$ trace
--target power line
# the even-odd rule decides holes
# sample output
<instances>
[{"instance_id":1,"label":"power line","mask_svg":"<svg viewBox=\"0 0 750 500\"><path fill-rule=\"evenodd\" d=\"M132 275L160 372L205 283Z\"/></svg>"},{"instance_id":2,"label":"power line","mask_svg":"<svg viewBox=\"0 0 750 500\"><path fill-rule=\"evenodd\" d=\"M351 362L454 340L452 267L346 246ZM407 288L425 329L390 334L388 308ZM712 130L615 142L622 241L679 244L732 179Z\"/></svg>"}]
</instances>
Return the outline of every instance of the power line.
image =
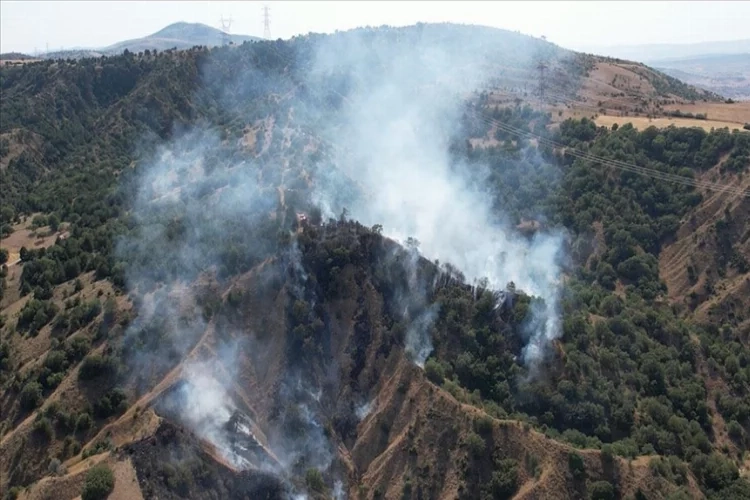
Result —
<instances>
[{"instance_id":1,"label":"power line","mask_svg":"<svg viewBox=\"0 0 750 500\"><path fill-rule=\"evenodd\" d=\"M737 188L733 186L705 181L661 171L653 168L640 166L618 160L606 158L571 148L547 138L535 134L478 114L474 111L470 110L477 118L506 132L517 136L536 139L540 143L563 150L565 154L581 159L597 163L653 178L670 182L702 188L708 190L733 194L745 197L750 197L750 191Z\"/></svg>"},{"instance_id":2,"label":"power line","mask_svg":"<svg viewBox=\"0 0 750 500\"><path fill-rule=\"evenodd\" d=\"M540 144L544 144L561 150L565 153L576 158L596 163L656 179L683 185L695 187L718 192L733 194L744 197L750 197L750 191L741 189L730 185L715 183L669 173L649 167L640 166L622 161L602 157L573 148L536 134L520 129L486 116L470 108L467 112L487 124L495 126L501 130L517 136L536 139ZM334 89L330 89L348 104L352 104L347 97ZM319 137L322 142L325 142L335 150L341 150L337 146ZM276 51L278 55L288 62L292 62L290 58L285 57Z\"/></svg>"}]
</instances>

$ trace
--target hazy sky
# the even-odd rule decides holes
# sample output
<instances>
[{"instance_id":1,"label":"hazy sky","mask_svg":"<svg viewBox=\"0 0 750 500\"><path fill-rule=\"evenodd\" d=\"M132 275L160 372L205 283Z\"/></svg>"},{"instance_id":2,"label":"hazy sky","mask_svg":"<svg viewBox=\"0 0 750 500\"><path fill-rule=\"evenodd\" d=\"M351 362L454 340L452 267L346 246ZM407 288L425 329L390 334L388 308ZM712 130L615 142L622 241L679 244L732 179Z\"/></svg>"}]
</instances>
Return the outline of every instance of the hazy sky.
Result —
<instances>
[{"instance_id":1,"label":"hazy sky","mask_svg":"<svg viewBox=\"0 0 750 500\"><path fill-rule=\"evenodd\" d=\"M681 2L632 1L622 2L607 1L559 2L468 2L387 1L371 2L347 1L319 2L313 1L291 2L268 2L271 9L271 29L274 39L312 32L323 33L363 26L399 26L423 22L452 22L489 25L537 36L545 35L549 40L567 48L582 50L598 46L649 43L686 43L749 38L750 2L733 1ZM176 21L199 22L218 27L221 15L233 17L231 32L260 36L263 32L261 9L263 2L175 1L84 1L74 2L58 1L0 0L0 52L45 50L47 43L50 50L78 47L101 47L126 39L144 36Z\"/></svg>"}]
</instances>

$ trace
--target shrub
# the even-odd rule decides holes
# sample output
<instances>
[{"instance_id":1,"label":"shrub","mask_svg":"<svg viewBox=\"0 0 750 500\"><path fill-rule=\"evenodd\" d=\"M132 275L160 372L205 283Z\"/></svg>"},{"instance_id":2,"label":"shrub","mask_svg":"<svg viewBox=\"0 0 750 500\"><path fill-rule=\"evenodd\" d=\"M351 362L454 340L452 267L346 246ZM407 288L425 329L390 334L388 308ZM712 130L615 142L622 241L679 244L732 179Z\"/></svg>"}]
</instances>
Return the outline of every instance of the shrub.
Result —
<instances>
[{"instance_id":1,"label":"shrub","mask_svg":"<svg viewBox=\"0 0 750 500\"><path fill-rule=\"evenodd\" d=\"M717 453L710 455L699 455L693 458L690 465L692 470L699 482L707 488L717 491L729 486L738 476L738 468L729 460Z\"/></svg>"},{"instance_id":2,"label":"shrub","mask_svg":"<svg viewBox=\"0 0 750 500\"><path fill-rule=\"evenodd\" d=\"M583 458L579 454L572 452L574 453L569 453L568 458L569 471L575 479L582 479L585 475L585 464Z\"/></svg>"},{"instance_id":3,"label":"shrub","mask_svg":"<svg viewBox=\"0 0 750 500\"><path fill-rule=\"evenodd\" d=\"M64 371L67 367L67 361L65 353L61 351L57 350L49 353L45 359L44 363L45 367L49 369L52 373L60 372Z\"/></svg>"},{"instance_id":4,"label":"shrub","mask_svg":"<svg viewBox=\"0 0 750 500\"><path fill-rule=\"evenodd\" d=\"M53 389L59 385L63 380L66 374L59 372L48 375L44 381L46 388Z\"/></svg>"},{"instance_id":5,"label":"shrub","mask_svg":"<svg viewBox=\"0 0 750 500\"><path fill-rule=\"evenodd\" d=\"M110 468L105 465L97 465L88 471L81 494L81 500L104 500L113 490L115 481L114 476Z\"/></svg>"},{"instance_id":6,"label":"shrub","mask_svg":"<svg viewBox=\"0 0 750 500\"><path fill-rule=\"evenodd\" d=\"M590 496L591 500L614 500L615 496L615 490L612 484L604 480L595 482L590 486L589 491Z\"/></svg>"},{"instance_id":7,"label":"shrub","mask_svg":"<svg viewBox=\"0 0 750 500\"><path fill-rule=\"evenodd\" d=\"M744 435L744 431L742 425L735 420L731 420L728 426L728 433L730 437L734 440L738 442L742 442Z\"/></svg>"},{"instance_id":8,"label":"shrub","mask_svg":"<svg viewBox=\"0 0 750 500\"><path fill-rule=\"evenodd\" d=\"M34 433L46 440L49 441L53 438L53 434L54 436L52 425L50 421L47 417L42 417L34 422L33 429Z\"/></svg>"},{"instance_id":9,"label":"shrub","mask_svg":"<svg viewBox=\"0 0 750 500\"><path fill-rule=\"evenodd\" d=\"M51 302L42 300L38 300L37 294L43 294L42 287L36 287L35 292L35 298L27 302L24 306L19 315L17 326L19 330L27 330L34 335L37 332L53 318L57 314L58 310L57 306ZM51 288L47 286L44 289L51 294Z\"/></svg>"},{"instance_id":10,"label":"shrub","mask_svg":"<svg viewBox=\"0 0 750 500\"><path fill-rule=\"evenodd\" d=\"M90 380L103 375L108 375L115 372L116 368L114 360L108 356L93 355L86 356L81 365L79 373L79 378L83 380Z\"/></svg>"},{"instance_id":11,"label":"shrub","mask_svg":"<svg viewBox=\"0 0 750 500\"><path fill-rule=\"evenodd\" d=\"M127 408L127 395L123 389L119 388L115 388L104 395L94 406L95 415L100 418L106 418L114 414L118 414L124 412Z\"/></svg>"},{"instance_id":12,"label":"shrub","mask_svg":"<svg viewBox=\"0 0 750 500\"><path fill-rule=\"evenodd\" d=\"M71 436L67 436L64 441L63 448L63 457L69 457L77 455L81 451L81 446L79 442L75 438Z\"/></svg>"},{"instance_id":13,"label":"shrub","mask_svg":"<svg viewBox=\"0 0 750 500\"><path fill-rule=\"evenodd\" d=\"M483 435L491 433L493 426L493 419L487 415L483 415L474 419L474 428L476 432Z\"/></svg>"},{"instance_id":14,"label":"shrub","mask_svg":"<svg viewBox=\"0 0 750 500\"><path fill-rule=\"evenodd\" d=\"M87 354L91 347L91 344L88 338L79 336L67 342L65 347L65 351L68 358L76 361L81 359Z\"/></svg>"},{"instance_id":15,"label":"shrub","mask_svg":"<svg viewBox=\"0 0 750 500\"><path fill-rule=\"evenodd\" d=\"M499 499L504 499L511 498L517 489L518 483L518 462L513 459L505 459L497 463L489 482L483 488L486 494L492 498Z\"/></svg>"},{"instance_id":16,"label":"shrub","mask_svg":"<svg viewBox=\"0 0 750 500\"><path fill-rule=\"evenodd\" d=\"M444 370L440 363L433 359L431 359L426 362L424 367L427 378L434 383L440 385L443 383L445 375Z\"/></svg>"},{"instance_id":17,"label":"shrub","mask_svg":"<svg viewBox=\"0 0 750 500\"><path fill-rule=\"evenodd\" d=\"M305 478L306 483L309 489L316 492L321 492L325 490L325 483L322 475L319 469L311 468L306 471Z\"/></svg>"},{"instance_id":18,"label":"shrub","mask_svg":"<svg viewBox=\"0 0 750 500\"><path fill-rule=\"evenodd\" d=\"M113 449L113 445L110 439L107 439L102 441L98 441L88 448L83 451L82 455L84 459L96 455L109 451Z\"/></svg>"},{"instance_id":19,"label":"shrub","mask_svg":"<svg viewBox=\"0 0 750 500\"><path fill-rule=\"evenodd\" d=\"M20 405L26 410L31 410L37 407L42 401L42 386L37 382L28 382L23 388L20 395Z\"/></svg>"},{"instance_id":20,"label":"shrub","mask_svg":"<svg viewBox=\"0 0 750 500\"><path fill-rule=\"evenodd\" d=\"M402 489L402 499L406 500L411 498L413 487L411 480L411 478L407 477L404 482Z\"/></svg>"},{"instance_id":21,"label":"shrub","mask_svg":"<svg viewBox=\"0 0 750 500\"><path fill-rule=\"evenodd\" d=\"M52 475L58 476L66 473L66 468L58 458L52 458L48 466L48 472Z\"/></svg>"},{"instance_id":22,"label":"shrub","mask_svg":"<svg viewBox=\"0 0 750 500\"><path fill-rule=\"evenodd\" d=\"M47 216L43 215L40 214L33 217L32 221L31 226L32 229L36 229L48 225L48 220Z\"/></svg>"},{"instance_id":23,"label":"shrub","mask_svg":"<svg viewBox=\"0 0 750 500\"><path fill-rule=\"evenodd\" d=\"M466 439L466 443L468 447L469 451L473 456L478 457L482 456L485 450L485 442L483 438L479 435L474 432L470 432Z\"/></svg>"},{"instance_id":24,"label":"shrub","mask_svg":"<svg viewBox=\"0 0 750 500\"><path fill-rule=\"evenodd\" d=\"M93 424L93 420L89 413L83 411L78 417L76 421L75 428L76 432L85 431L91 428Z\"/></svg>"}]
</instances>

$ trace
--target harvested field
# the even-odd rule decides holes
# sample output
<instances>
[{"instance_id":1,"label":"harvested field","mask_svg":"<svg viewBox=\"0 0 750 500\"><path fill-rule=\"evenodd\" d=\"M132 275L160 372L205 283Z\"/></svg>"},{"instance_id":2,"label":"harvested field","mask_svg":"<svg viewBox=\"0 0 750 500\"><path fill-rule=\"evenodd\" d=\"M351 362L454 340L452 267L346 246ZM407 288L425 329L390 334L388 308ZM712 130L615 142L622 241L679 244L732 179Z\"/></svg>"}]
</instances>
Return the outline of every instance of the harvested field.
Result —
<instances>
[{"instance_id":1,"label":"harvested field","mask_svg":"<svg viewBox=\"0 0 750 500\"><path fill-rule=\"evenodd\" d=\"M601 115L594 119L597 125L610 127L614 124L623 125L630 122L637 129L641 130L653 126L660 128L664 128L673 125L680 127L699 127L709 131L713 128L723 128L727 127L731 130L742 130L742 124L728 121L708 120L704 120L685 118L668 118L664 117L656 118L651 118L640 116L619 116Z\"/></svg>"},{"instance_id":2,"label":"harvested field","mask_svg":"<svg viewBox=\"0 0 750 500\"><path fill-rule=\"evenodd\" d=\"M750 123L750 101L744 101L731 104L723 103L699 102L693 104L671 105L664 106L664 110L673 111L678 110L684 113L701 114L706 114L709 119L728 122L733 122L741 124Z\"/></svg>"}]
</instances>

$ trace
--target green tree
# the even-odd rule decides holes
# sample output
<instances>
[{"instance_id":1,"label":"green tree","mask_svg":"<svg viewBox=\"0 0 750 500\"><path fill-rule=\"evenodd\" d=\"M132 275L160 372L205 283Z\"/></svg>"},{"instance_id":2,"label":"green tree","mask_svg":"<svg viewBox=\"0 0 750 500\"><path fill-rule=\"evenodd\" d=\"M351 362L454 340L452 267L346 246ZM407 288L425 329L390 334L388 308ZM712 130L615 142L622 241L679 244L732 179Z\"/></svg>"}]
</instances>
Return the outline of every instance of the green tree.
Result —
<instances>
[{"instance_id":1,"label":"green tree","mask_svg":"<svg viewBox=\"0 0 750 500\"><path fill-rule=\"evenodd\" d=\"M306 483L308 488L312 491L317 492L322 492L326 490L325 482L321 473L317 468L311 468L306 471L305 478Z\"/></svg>"},{"instance_id":2,"label":"green tree","mask_svg":"<svg viewBox=\"0 0 750 500\"><path fill-rule=\"evenodd\" d=\"M439 385L443 383L445 376L444 370L442 366L439 362L434 359L428 359L424 367L427 378L434 383Z\"/></svg>"},{"instance_id":3,"label":"green tree","mask_svg":"<svg viewBox=\"0 0 750 500\"><path fill-rule=\"evenodd\" d=\"M27 383L23 388L20 394L20 405L26 410L31 410L37 407L42 401L42 387L37 381L33 381Z\"/></svg>"},{"instance_id":4,"label":"green tree","mask_svg":"<svg viewBox=\"0 0 750 500\"><path fill-rule=\"evenodd\" d=\"M60 222L60 221L59 217L55 214L51 214L48 218L48 224L53 232L57 232L59 228Z\"/></svg>"},{"instance_id":5,"label":"green tree","mask_svg":"<svg viewBox=\"0 0 750 500\"><path fill-rule=\"evenodd\" d=\"M602 480L602 481L593 482L589 488L589 496L591 500L614 500L616 496L614 487L611 483Z\"/></svg>"},{"instance_id":6,"label":"green tree","mask_svg":"<svg viewBox=\"0 0 750 500\"><path fill-rule=\"evenodd\" d=\"M486 449L486 445L485 441L481 436L471 430L466 437L466 442L468 449L470 453L473 457L481 457L484 453Z\"/></svg>"},{"instance_id":7,"label":"green tree","mask_svg":"<svg viewBox=\"0 0 750 500\"><path fill-rule=\"evenodd\" d=\"M518 462L513 459L504 459L495 464L495 469L492 473L490 480L484 487L485 495L498 500L510 499L516 491L518 486Z\"/></svg>"},{"instance_id":8,"label":"green tree","mask_svg":"<svg viewBox=\"0 0 750 500\"><path fill-rule=\"evenodd\" d=\"M15 217L15 212L13 208L9 206L3 206L0 210L0 223L4 223L11 224Z\"/></svg>"},{"instance_id":9,"label":"green tree","mask_svg":"<svg viewBox=\"0 0 750 500\"><path fill-rule=\"evenodd\" d=\"M114 488L115 483L115 479L111 469L105 465L97 465L87 472L81 495L82 500L102 500L108 497Z\"/></svg>"},{"instance_id":10,"label":"green tree","mask_svg":"<svg viewBox=\"0 0 750 500\"><path fill-rule=\"evenodd\" d=\"M583 459L579 454L571 451L568 455L568 462L569 470L571 474L575 479L579 480L585 477L586 470L585 469L585 463Z\"/></svg>"}]
</instances>

